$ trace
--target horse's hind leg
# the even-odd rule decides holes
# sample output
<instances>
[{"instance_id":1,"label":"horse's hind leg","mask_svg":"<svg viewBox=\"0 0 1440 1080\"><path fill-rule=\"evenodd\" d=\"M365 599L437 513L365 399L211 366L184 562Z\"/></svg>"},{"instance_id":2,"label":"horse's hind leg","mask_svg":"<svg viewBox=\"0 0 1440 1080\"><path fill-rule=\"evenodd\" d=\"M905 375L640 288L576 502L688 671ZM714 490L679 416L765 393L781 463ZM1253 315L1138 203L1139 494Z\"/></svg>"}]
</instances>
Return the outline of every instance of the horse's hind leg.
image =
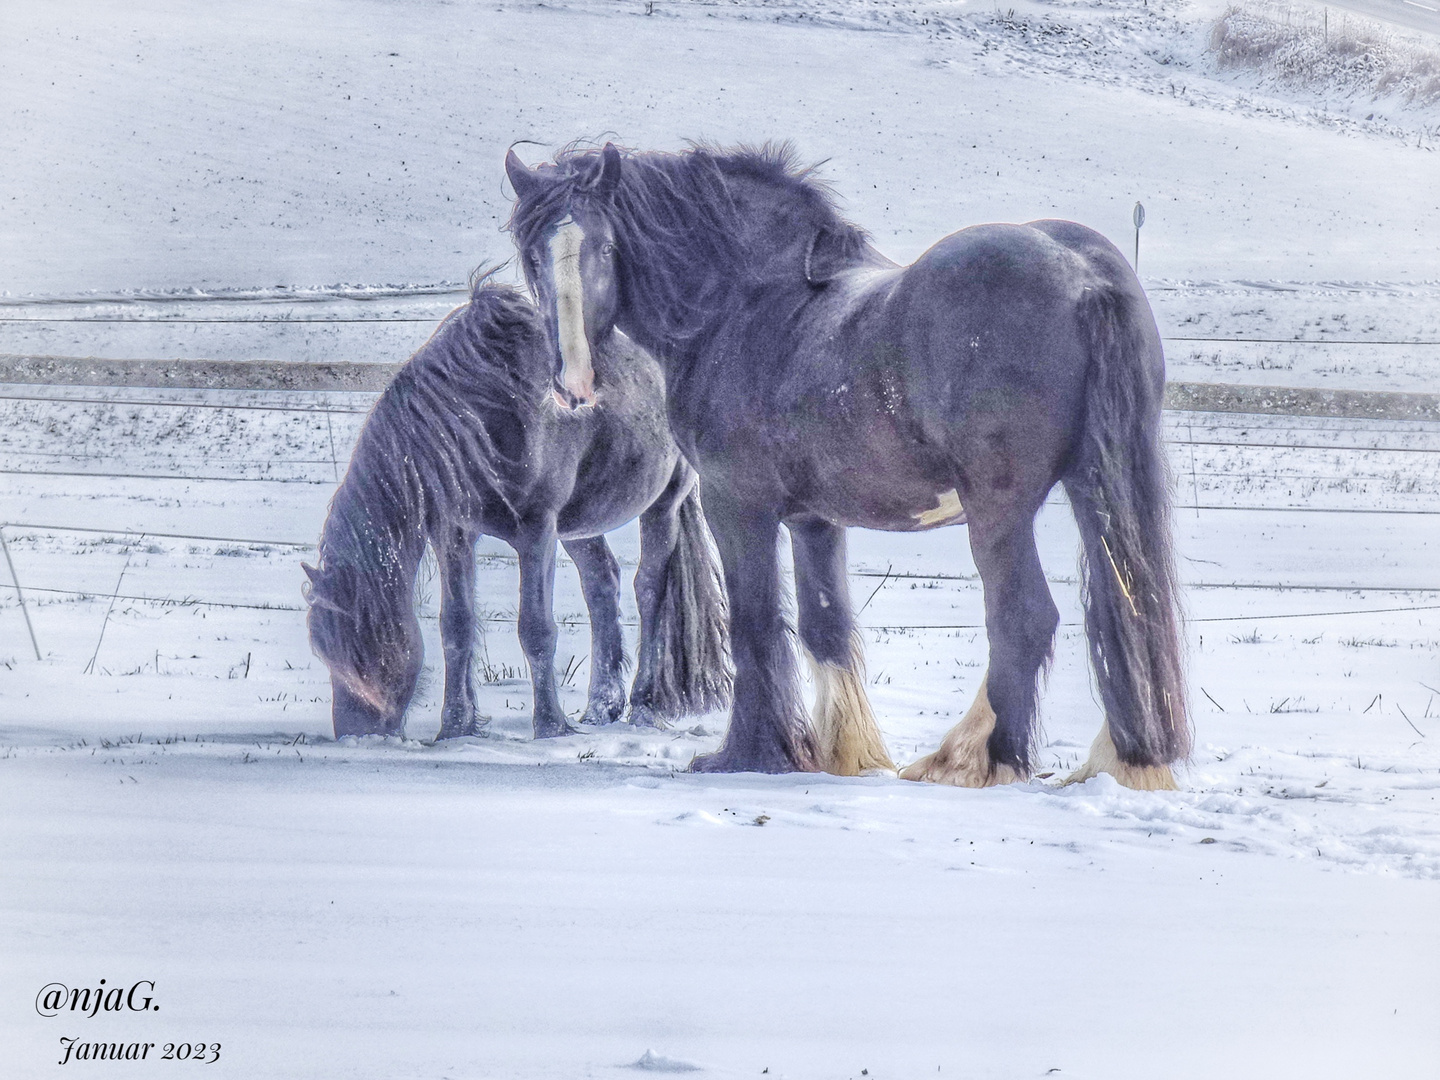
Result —
<instances>
[{"instance_id":1,"label":"horse's hind leg","mask_svg":"<svg viewBox=\"0 0 1440 1080\"><path fill-rule=\"evenodd\" d=\"M1033 510L1004 516L1000 521L987 521L984 515L970 515L971 547L983 583L990 666L970 709L958 725L947 734L939 750L900 771L901 778L979 787L1027 779L1031 769L1031 745L1034 735L1038 682L1048 658L1059 618L1041 567L1033 533Z\"/></svg>"},{"instance_id":2,"label":"horse's hind leg","mask_svg":"<svg viewBox=\"0 0 1440 1080\"><path fill-rule=\"evenodd\" d=\"M679 538L679 485L673 480L671 486L640 518L641 552L634 585L640 624L636 674L630 696L630 722L638 726L665 728L671 711L660 701L664 695L664 669L667 663L683 662L683 658L663 656L667 644L666 636L660 632L661 610L665 597L667 571Z\"/></svg>"},{"instance_id":3,"label":"horse's hind leg","mask_svg":"<svg viewBox=\"0 0 1440 1080\"><path fill-rule=\"evenodd\" d=\"M800 639L814 674L817 695L812 719L819 767L835 775L859 775L872 770L895 770L872 712L865 691L863 645L856 630L849 589L846 561L846 534L843 528L815 519L789 525L794 556Z\"/></svg>"},{"instance_id":4,"label":"horse's hind leg","mask_svg":"<svg viewBox=\"0 0 1440 1080\"><path fill-rule=\"evenodd\" d=\"M591 669L587 705L581 722L591 724L606 724L619 719L625 707L626 695L623 677L626 661L620 624L619 595L620 574L618 564L604 536L564 542L565 549L575 563L580 576L591 624Z\"/></svg>"},{"instance_id":5,"label":"horse's hind leg","mask_svg":"<svg viewBox=\"0 0 1440 1080\"><path fill-rule=\"evenodd\" d=\"M442 590L440 628L445 661L445 685L441 727L436 740L477 735L488 721L478 716L473 679L472 664L477 626L474 601L476 533L463 529L455 529L435 544Z\"/></svg>"},{"instance_id":6,"label":"horse's hind leg","mask_svg":"<svg viewBox=\"0 0 1440 1080\"><path fill-rule=\"evenodd\" d=\"M670 720L723 708L730 703L731 679L725 595L718 565L714 561L695 475L686 463L680 462L666 491L640 516L641 544L635 587L640 623L637 672L630 692L630 721L636 724L664 728Z\"/></svg>"},{"instance_id":7,"label":"horse's hind leg","mask_svg":"<svg viewBox=\"0 0 1440 1080\"><path fill-rule=\"evenodd\" d=\"M557 541L555 517L551 514L542 519L522 524L513 543L518 556L521 582L518 634L530 668L534 699L533 726L535 738L555 737L572 733L560 704L554 670L554 662L558 633L553 612L553 594Z\"/></svg>"}]
</instances>

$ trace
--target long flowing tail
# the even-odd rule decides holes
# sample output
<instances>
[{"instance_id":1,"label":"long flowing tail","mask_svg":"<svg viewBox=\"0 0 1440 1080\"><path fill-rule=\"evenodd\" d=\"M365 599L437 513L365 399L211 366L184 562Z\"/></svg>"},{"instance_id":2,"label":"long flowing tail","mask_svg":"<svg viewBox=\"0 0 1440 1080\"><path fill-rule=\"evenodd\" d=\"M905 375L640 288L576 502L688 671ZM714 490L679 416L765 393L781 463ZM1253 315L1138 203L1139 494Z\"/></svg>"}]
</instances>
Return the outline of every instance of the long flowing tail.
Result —
<instances>
[{"instance_id":1,"label":"long flowing tail","mask_svg":"<svg viewBox=\"0 0 1440 1080\"><path fill-rule=\"evenodd\" d=\"M1149 315L1136 300L1112 288L1091 291L1081 315L1091 337L1084 434L1075 466L1064 480L1083 541L1082 587L1089 647L1115 755L1124 766L1162 766L1187 756L1191 746L1170 510L1168 466L1160 439L1164 381L1163 362L1155 336L1146 333Z\"/></svg>"},{"instance_id":2,"label":"long flowing tail","mask_svg":"<svg viewBox=\"0 0 1440 1080\"><path fill-rule=\"evenodd\" d=\"M661 718L701 713L729 706L733 680L728 633L728 612L722 575L708 533L697 484L679 509L679 537L664 574L658 616L652 706Z\"/></svg>"}]
</instances>

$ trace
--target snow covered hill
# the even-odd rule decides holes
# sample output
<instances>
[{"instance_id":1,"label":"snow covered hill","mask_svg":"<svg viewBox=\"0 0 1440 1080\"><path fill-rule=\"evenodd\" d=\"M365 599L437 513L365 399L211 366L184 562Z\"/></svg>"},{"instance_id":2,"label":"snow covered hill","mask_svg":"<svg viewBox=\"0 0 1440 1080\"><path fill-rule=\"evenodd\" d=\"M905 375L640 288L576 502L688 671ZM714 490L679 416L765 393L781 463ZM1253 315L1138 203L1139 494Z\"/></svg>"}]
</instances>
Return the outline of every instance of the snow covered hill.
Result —
<instances>
[{"instance_id":1,"label":"snow covered hill","mask_svg":"<svg viewBox=\"0 0 1440 1080\"><path fill-rule=\"evenodd\" d=\"M1146 281L1440 282L1436 110L1286 89L1217 63L1206 51L1217 10L1169 0L1015 4L823 2L658 3L573 0L558 5L416 2L247 3L209 10L155 0L122 8L83 0L5 7L0 95L11 103L6 167L0 174L0 295L47 295L120 290L461 281L475 265L509 258L500 158L514 140L535 140L534 156L574 139L610 137L641 148L677 148L695 137L727 142L793 138L804 157L821 160L849 212L894 257L908 261L945 232L979 221L1065 216L1096 226L1128 250L1134 201L1148 207L1141 263Z\"/></svg>"}]
</instances>

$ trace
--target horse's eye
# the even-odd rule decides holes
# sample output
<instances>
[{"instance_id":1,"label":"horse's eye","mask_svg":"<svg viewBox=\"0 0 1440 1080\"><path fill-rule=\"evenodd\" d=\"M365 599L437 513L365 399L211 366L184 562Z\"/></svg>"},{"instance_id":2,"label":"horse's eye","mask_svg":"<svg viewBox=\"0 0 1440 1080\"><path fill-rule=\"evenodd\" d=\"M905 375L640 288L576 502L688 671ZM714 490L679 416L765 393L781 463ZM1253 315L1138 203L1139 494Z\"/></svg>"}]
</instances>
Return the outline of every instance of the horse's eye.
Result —
<instances>
[{"instance_id":1,"label":"horse's eye","mask_svg":"<svg viewBox=\"0 0 1440 1080\"><path fill-rule=\"evenodd\" d=\"M613 256L615 250L615 246L612 242L607 242L602 245L600 253L603 256L608 258Z\"/></svg>"}]
</instances>

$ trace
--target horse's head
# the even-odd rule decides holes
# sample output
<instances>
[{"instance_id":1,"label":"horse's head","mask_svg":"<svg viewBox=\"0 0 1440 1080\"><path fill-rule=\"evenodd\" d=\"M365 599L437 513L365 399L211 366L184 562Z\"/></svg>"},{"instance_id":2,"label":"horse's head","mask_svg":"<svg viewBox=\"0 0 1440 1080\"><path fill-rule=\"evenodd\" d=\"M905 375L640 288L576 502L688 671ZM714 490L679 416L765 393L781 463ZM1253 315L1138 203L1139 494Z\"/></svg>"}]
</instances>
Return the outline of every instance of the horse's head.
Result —
<instances>
[{"instance_id":1,"label":"horse's head","mask_svg":"<svg viewBox=\"0 0 1440 1080\"><path fill-rule=\"evenodd\" d=\"M401 618L376 618L375 602L367 602L362 579L347 565L329 571L301 564L309 580L303 591L308 604L307 622L313 651L328 667L332 680L336 734L397 733L401 728L405 708L413 691L420 661L418 637Z\"/></svg>"},{"instance_id":2,"label":"horse's head","mask_svg":"<svg viewBox=\"0 0 1440 1080\"><path fill-rule=\"evenodd\" d=\"M596 391L591 351L607 340L614 328L620 297L616 235L610 216L611 203L621 172L621 154L609 143L602 152L569 159L563 166L526 167L511 150L506 157L506 171L518 198L511 224L527 280L538 302L556 357L555 387L557 397L571 408L594 404Z\"/></svg>"}]
</instances>

